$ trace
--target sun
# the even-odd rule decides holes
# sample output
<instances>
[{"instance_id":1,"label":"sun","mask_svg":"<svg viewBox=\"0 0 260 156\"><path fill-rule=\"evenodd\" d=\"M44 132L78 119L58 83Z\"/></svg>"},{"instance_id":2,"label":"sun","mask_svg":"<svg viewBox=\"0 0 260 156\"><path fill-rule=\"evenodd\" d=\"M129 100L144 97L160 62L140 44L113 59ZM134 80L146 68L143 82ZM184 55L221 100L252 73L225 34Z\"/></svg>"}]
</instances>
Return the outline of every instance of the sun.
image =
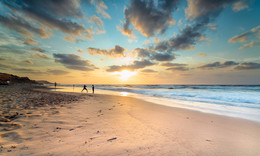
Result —
<instances>
[{"instance_id":1,"label":"sun","mask_svg":"<svg viewBox=\"0 0 260 156\"><path fill-rule=\"evenodd\" d=\"M129 80L127 79L137 74L137 72L133 72L126 70L124 70L120 72L114 72L113 75L119 75L119 78L123 81Z\"/></svg>"}]
</instances>

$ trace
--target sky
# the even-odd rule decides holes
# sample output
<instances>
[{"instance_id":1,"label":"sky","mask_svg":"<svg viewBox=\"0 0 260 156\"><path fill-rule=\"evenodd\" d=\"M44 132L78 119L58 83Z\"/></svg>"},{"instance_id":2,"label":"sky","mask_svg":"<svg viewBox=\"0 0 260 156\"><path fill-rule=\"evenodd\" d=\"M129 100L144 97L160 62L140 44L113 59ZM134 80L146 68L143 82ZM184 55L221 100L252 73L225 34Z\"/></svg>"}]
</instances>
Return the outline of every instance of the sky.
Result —
<instances>
[{"instance_id":1,"label":"sky","mask_svg":"<svg viewBox=\"0 0 260 156\"><path fill-rule=\"evenodd\" d=\"M41 80L66 84L260 84L260 1L253 0L132 0L22 0L0 0L0 72L29 77L30 79Z\"/></svg>"}]
</instances>

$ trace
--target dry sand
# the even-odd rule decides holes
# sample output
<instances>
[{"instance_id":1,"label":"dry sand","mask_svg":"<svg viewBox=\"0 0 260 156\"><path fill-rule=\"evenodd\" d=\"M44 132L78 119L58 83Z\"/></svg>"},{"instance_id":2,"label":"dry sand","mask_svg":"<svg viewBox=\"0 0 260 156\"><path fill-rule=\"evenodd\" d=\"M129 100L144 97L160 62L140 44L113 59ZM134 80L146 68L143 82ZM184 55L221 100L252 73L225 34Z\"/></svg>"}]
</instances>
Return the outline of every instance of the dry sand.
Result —
<instances>
[{"instance_id":1,"label":"dry sand","mask_svg":"<svg viewBox=\"0 0 260 156\"><path fill-rule=\"evenodd\" d=\"M66 93L59 94L48 91L34 91L22 89L14 93L16 89L12 88L4 89L0 87L1 94L0 99L2 113L0 125L0 155L260 155L260 123L239 119L197 112L183 109L167 107L150 103L144 101L129 97L102 95Z\"/></svg>"}]
</instances>

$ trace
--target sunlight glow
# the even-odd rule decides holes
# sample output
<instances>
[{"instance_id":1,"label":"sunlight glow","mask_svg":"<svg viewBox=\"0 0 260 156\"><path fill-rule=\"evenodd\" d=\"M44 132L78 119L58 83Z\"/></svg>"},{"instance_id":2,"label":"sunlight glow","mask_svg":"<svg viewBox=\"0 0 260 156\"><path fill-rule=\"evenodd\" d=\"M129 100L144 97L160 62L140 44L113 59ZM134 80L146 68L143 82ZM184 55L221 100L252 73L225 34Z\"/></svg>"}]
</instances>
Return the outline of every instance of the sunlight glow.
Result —
<instances>
[{"instance_id":1,"label":"sunlight glow","mask_svg":"<svg viewBox=\"0 0 260 156\"><path fill-rule=\"evenodd\" d=\"M127 92L120 92L120 95L123 96L128 96L129 93Z\"/></svg>"},{"instance_id":2,"label":"sunlight glow","mask_svg":"<svg viewBox=\"0 0 260 156\"><path fill-rule=\"evenodd\" d=\"M115 72L111 75L119 75L120 77L119 78L123 81L129 80L128 79L128 78L137 74L137 72L133 72L126 70L124 70L120 72Z\"/></svg>"}]
</instances>

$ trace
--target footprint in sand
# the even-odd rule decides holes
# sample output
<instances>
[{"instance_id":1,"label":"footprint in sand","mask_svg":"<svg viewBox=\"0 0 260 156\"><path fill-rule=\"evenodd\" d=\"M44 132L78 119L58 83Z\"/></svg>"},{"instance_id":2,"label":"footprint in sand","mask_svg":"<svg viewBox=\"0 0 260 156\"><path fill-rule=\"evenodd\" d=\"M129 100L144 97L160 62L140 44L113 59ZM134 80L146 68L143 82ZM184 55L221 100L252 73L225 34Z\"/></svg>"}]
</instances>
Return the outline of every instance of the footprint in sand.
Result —
<instances>
[{"instance_id":1,"label":"footprint in sand","mask_svg":"<svg viewBox=\"0 0 260 156\"><path fill-rule=\"evenodd\" d=\"M7 132L9 133L5 133L0 136L4 139L18 143L24 142L23 141L20 135L16 132Z\"/></svg>"},{"instance_id":2,"label":"footprint in sand","mask_svg":"<svg viewBox=\"0 0 260 156\"><path fill-rule=\"evenodd\" d=\"M13 123L9 124L10 123L5 124L1 124L0 122L0 127L2 127L4 128L0 130L1 131L9 131L18 129L22 127L20 124Z\"/></svg>"}]
</instances>

